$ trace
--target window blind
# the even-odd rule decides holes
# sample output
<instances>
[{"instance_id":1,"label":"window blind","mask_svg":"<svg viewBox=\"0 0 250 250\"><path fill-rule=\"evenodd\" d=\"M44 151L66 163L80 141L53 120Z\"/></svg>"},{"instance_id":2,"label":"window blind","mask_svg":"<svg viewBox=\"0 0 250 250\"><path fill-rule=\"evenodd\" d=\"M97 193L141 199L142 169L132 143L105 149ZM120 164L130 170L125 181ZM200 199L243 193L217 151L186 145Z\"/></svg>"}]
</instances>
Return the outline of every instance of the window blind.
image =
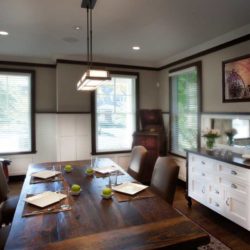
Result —
<instances>
[{"instance_id":1,"label":"window blind","mask_svg":"<svg viewBox=\"0 0 250 250\"><path fill-rule=\"evenodd\" d=\"M170 151L175 154L183 156L187 155L186 154L185 149L196 149L198 144L198 100L199 86L197 82L197 71L196 67L191 67L171 75L170 79L171 83L171 93L172 97L171 106L171 146Z\"/></svg>"},{"instance_id":2,"label":"window blind","mask_svg":"<svg viewBox=\"0 0 250 250\"><path fill-rule=\"evenodd\" d=\"M99 87L96 92L96 152L103 152L122 151L131 150L132 140L132 135L135 130L136 126L136 117L135 119L136 111L136 94L135 96L136 76L118 75L112 75L112 79Z\"/></svg>"},{"instance_id":3,"label":"window blind","mask_svg":"<svg viewBox=\"0 0 250 250\"><path fill-rule=\"evenodd\" d=\"M30 152L32 149L32 145L31 141L32 137L31 132L31 74L26 73L0 72L0 153L3 154L25 152Z\"/></svg>"}]
</instances>

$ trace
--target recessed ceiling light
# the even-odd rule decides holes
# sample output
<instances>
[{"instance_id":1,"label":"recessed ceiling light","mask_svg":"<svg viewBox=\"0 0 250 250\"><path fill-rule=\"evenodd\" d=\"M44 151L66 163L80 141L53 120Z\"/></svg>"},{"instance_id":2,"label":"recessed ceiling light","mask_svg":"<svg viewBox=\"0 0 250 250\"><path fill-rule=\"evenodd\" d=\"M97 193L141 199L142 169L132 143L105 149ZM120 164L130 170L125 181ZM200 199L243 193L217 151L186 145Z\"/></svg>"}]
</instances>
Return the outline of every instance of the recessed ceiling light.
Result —
<instances>
[{"instance_id":1,"label":"recessed ceiling light","mask_svg":"<svg viewBox=\"0 0 250 250\"><path fill-rule=\"evenodd\" d=\"M80 26L73 26L73 29L77 31L79 31L83 28Z\"/></svg>"},{"instance_id":2,"label":"recessed ceiling light","mask_svg":"<svg viewBox=\"0 0 250 250\"><path fill-rule=\"evenodd\" d=\"M5 31L0 31L0 35L7 36L9 33Z\"/></svg>"},{"instance_id":3,"label":"recessed ceiling light","mask_svg":"<svg viewBox=\"0 0 250 250\"><path fill-rule=\"evenodd\" d=\"M138 46L133 46L132 49L135 50L140 50L140 47Z\"/></svg>"}]
</instances>

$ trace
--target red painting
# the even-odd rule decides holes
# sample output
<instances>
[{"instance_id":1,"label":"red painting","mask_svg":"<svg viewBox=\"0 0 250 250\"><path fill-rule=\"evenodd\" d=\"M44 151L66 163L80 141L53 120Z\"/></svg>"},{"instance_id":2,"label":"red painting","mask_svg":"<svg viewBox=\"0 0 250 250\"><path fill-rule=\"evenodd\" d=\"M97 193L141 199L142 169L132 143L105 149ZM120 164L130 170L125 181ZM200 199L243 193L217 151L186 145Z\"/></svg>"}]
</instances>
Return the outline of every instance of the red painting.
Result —
<instances>
[{"instance_id":1,"label":"red painting","mask_svg":"<svg viewBox=\"0 0 250 250\"><path fill-rule=\"evenodd\" d=\"M250 101L250 55L247 55L247 56L236 58L226 61L223 62L223 101L226 102L241 102Z\"/></svg>"}]
</instances>

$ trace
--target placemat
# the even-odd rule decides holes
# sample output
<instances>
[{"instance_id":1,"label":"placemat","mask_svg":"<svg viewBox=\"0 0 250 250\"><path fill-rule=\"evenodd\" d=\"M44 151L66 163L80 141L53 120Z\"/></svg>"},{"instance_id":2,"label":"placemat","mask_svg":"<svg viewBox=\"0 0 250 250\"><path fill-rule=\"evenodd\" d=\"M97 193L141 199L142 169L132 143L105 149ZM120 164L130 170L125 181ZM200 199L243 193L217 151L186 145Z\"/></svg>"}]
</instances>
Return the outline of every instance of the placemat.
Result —
<instances>
[{"instance_id":1,"label":"placemat","mask_svg":"<svg viewBox=\"0 0 250 250\"><path fill-rule=\"evenodd\" d=\"M45 183L50 182L54 182L63 181L64 179L62 174L63 173L59 174L50 178L46 179L36 178L38 177L31 176L30 180L30 184Z\"/></svg>"},{"instance_id":2,"label":"placemat","mask_svg":"<svg viewBox=\"0 0 250 250\"><path fill-rule=\"evenodd\" d=\"M67 197L58 202L46 207L47 208L40 208L36 206L30 204L26 202L25 203L22 215L22 217L26 217L39 215L46 214L62 212L71 210L71 197L68 195ZM36 195L34 194L28 194L27 193L26 198ZM63 191L62 193L64 193Z\"/></svg>"},{"instance_id":3,"label":"placemat","mask_svg":"<svg viewBox=\"0 0 250 250\"><path fill-rule=\"evenodd\" d=\"M132 195L129 195L114 191L114 196L118 202L123 202L137 200L148 198L151 198L155 196L155 194L148 188L140 192L135 195L131 196Z\"/></svg>"}]
</instances>

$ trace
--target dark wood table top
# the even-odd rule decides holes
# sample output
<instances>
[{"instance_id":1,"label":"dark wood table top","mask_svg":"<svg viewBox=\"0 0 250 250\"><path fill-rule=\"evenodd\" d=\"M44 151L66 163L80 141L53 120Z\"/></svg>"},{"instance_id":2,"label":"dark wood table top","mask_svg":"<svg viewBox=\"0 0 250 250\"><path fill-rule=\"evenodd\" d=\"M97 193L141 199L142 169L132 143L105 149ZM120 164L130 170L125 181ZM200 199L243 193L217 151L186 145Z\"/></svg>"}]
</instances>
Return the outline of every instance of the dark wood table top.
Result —
<instances>
[{"instance_id":1,"label":"dark wood table top","mask_svg":"<svg viewBox=\"0 0 250 250\"><path fill-rule=\"evenodd\" d=\"M53 163L31 165L28 170L14 218L10 234L5 249L156 249L168 247L167 249L190 249L209 242L209 236L200 228L178 212L162 199L158 195L151 198L137 200L133 200L126 202L118 202L115 198L107 200L102 199L101 194L103 187L108 184L108 178L99 178L86 176L85 171L88 161L70 162L75 167L71 173L64 173L64 181L47 183L30 184L31 173L38 171L47 167L51 167ZM47 190L56 191L73 184L79 184L82 189L80 196L75 196L71 198L72 210L63 212L26 217L22 217L23 208L25 204L24 200L27 194L39 193ZM124 172L126 174L118 176L118 182L133 181L131 177ZM101 159L100 164L107 165L114 164L110 159ZM69 162L55 163L63 165Z\"/></svg>"}]
</instances>

